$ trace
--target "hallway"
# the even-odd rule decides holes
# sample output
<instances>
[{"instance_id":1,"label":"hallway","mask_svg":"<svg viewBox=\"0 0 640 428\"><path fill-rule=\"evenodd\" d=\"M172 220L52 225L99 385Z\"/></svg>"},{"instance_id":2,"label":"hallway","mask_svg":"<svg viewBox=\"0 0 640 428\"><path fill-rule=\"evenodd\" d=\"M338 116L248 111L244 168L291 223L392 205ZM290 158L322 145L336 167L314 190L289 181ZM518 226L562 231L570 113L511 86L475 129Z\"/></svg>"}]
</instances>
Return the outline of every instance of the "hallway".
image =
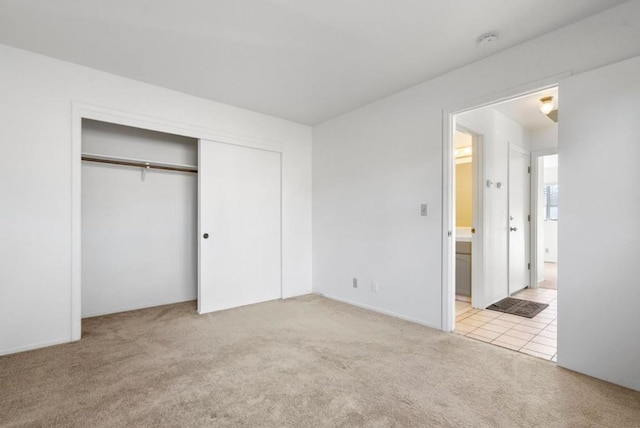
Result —
<instances>
[{"instance_id":1,"label":"hallway","mask_svg":"<svg viewBox=\"0 0 640 428\"><path fill-rule=\"evenodd\" d=\"M544 265L544 280L538 284L538 287L541 288L557 290L557 263L545 262Z\"/></svg>"},{"instance_id":2,"label":"hallway","mask_svg":"<svg viewBox=\"0 0 640 428\"><path fill-rule=\"evenodd\" d=\"M557 347L557 290L543 288L531 289L527 288L517 293L512 297L543 303L549 303L548 307L531 319L490 310L473 309L470 302L456 301L456 326L455 333L478 340L548 360L556 361Z\"/></svg>"}]
</instances>

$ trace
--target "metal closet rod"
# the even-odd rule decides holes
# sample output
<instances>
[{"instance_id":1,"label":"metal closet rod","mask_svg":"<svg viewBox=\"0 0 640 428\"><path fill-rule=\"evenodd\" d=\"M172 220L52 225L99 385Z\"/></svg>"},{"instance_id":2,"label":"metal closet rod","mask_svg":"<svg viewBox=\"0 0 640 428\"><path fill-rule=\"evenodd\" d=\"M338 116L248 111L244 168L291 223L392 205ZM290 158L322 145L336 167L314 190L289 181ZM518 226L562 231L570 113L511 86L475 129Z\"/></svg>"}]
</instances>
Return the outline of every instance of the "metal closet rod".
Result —
<instances>
[{"instance_id":1,"label":"metal closet rod","mask_svg":"<svg viewBox=\"0 0 640 428\"><path fill-rule=\"evenodd\" d=\"M97 155L82 153L81 160L86 161L100 163L136 167L150 169L154 169L183 172L196 173L198 172L197 166L164 164L155 162L149 162L141 160L115 157L101 155Z\"/></svg>"}]
</instances>

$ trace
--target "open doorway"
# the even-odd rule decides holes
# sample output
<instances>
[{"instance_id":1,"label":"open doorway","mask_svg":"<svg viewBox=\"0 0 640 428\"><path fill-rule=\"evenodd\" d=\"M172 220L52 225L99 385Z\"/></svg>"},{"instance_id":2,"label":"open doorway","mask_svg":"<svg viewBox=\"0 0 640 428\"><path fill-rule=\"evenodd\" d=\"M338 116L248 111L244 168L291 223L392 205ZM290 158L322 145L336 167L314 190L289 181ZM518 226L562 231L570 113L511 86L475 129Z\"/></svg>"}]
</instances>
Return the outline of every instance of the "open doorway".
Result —
<instances>
[{"instance_id":1,"label":"open doorway","mask_svg":"<svg viewBox=\"0 0 640 428\"><path fill-rule=\"evenodd\" d=\"M455 134L455 150L456 222L456 307L457 311L471 305L472 299L472 235L475 231L473 220L473 196L474 192L473 145L474 135L459 126Z\"/></svg>"},{"instance_id":2,"label":"open doorway","mask_svg":"<svg viewBox=\"0 0 640 428\"><path fill-rule=\"evenodd\" d=\"M483 140L482 129L461 119L456 122L455 141L455 238L455 294L456 316L465 313L473 307L482 306L484 300L482 282L482 234L478 232L482 225L482 195L480 187L482 182L483 158Z\"/></svg>"},{"instance_id":3,"label":"open doorway","mask_svg":"<svg viewBox=\"0 0 640 428\"><path fill-rule=\"evenodd\" d=\"M558 154L545 154L537 154L537 175L536 180L537 202L536 246L537 252L536 277L537 287L545 289L557 290L558 239L559 202L558 159Z\"/></svg>"},{"instance_id":4,"label":"open doorway","mask_svg":"<svg viewBox=\"0 0 640 428\"><path fill-rule=\"evenodd\" d=\"M468 337L556 362L557 306L557 284L555 280L557 245L557 218L558 205L557 190L557 154L555 184L550 175L554 158L546 158L557 149L557 88L553 87L454 115L455 138L451 141L454 158L452 176L455 205L452 210L455 221L455 257L452 257L455 289L455 332ZM467 211L460 199L466 199L465 169L474 162L462 163L460 157L464 131L472 128L483 137L482 172L476 176L473 199L481 202L478 212L471 210L471 226L461 223L468 219ZM541 112L541 100L550 98L553 103L551 111ZM470 260L478 277L470 276L466 270ZM465 286L470 277L472 287ZM552 220L555 227L546 227ZM470 289L469 299L464 292ZM545 164L551 169L545 172Z\"/></svg>"}]
</instances>

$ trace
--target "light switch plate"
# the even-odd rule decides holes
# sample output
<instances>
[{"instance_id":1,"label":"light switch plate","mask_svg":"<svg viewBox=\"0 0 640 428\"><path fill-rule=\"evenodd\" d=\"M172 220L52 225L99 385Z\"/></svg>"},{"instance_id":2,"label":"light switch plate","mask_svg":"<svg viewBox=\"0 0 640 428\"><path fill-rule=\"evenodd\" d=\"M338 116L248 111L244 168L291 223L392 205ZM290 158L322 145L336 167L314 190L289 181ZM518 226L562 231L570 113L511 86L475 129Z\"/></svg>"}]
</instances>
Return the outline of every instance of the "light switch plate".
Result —
<instances>
[{"instance_id":1,"label":"light switch plate","mask_svg":"<svg viewBox=\"0 0 640 428\"><path fill-rule=\"evenodd\" d=\"M421 204L421 216L427 216L428 214L428 205L426 204Z\"/></svg>"}]
</instances>

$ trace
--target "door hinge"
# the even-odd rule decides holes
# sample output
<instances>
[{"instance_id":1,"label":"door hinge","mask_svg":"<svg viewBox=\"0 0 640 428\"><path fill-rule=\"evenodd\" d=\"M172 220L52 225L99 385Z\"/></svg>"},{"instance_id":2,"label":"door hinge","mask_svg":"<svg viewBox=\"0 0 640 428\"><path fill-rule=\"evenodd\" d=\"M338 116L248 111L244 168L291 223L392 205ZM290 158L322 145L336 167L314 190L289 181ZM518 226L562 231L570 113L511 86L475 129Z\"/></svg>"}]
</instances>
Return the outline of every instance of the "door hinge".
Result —
<instances>
[{"instance_id":1,"label":"door hinge","mask_svg":"<svg viewBox=\"0 0 640 428\"><path fill-rule=\"evenodd\" d=\"M531 168L529 165L528 170L528 174L532 173L531 172Z\"/></svg>"},{"instance_id":2,"label":"door hinge","mask_svg":"<svg viewBox=\"0 0 640 428\"><path fill-rule=\"evenodd\" d=\"M528 270L532 269L531 268L531 264L529 262L528 264Z\"/></svg>"},{"instance_id":3,"label":"door hinge","mask_svg":"<svg viewBox=\"0 0 640 428\"><path fill-rule=\"evenodd\" d=\"M452 235L452 231L448 231L448 237L451 237Z\"/></svg>"},{"instance_id":4,"label":"door hinge","mask_svg":"<svg viewBox=\"0 0 640 428\"><path fill-rule=\"evenodd\" d=\"M528 222L532 221L531 220L531 217L529 213L528 218Z\"/></svg>"}]
</instances>

